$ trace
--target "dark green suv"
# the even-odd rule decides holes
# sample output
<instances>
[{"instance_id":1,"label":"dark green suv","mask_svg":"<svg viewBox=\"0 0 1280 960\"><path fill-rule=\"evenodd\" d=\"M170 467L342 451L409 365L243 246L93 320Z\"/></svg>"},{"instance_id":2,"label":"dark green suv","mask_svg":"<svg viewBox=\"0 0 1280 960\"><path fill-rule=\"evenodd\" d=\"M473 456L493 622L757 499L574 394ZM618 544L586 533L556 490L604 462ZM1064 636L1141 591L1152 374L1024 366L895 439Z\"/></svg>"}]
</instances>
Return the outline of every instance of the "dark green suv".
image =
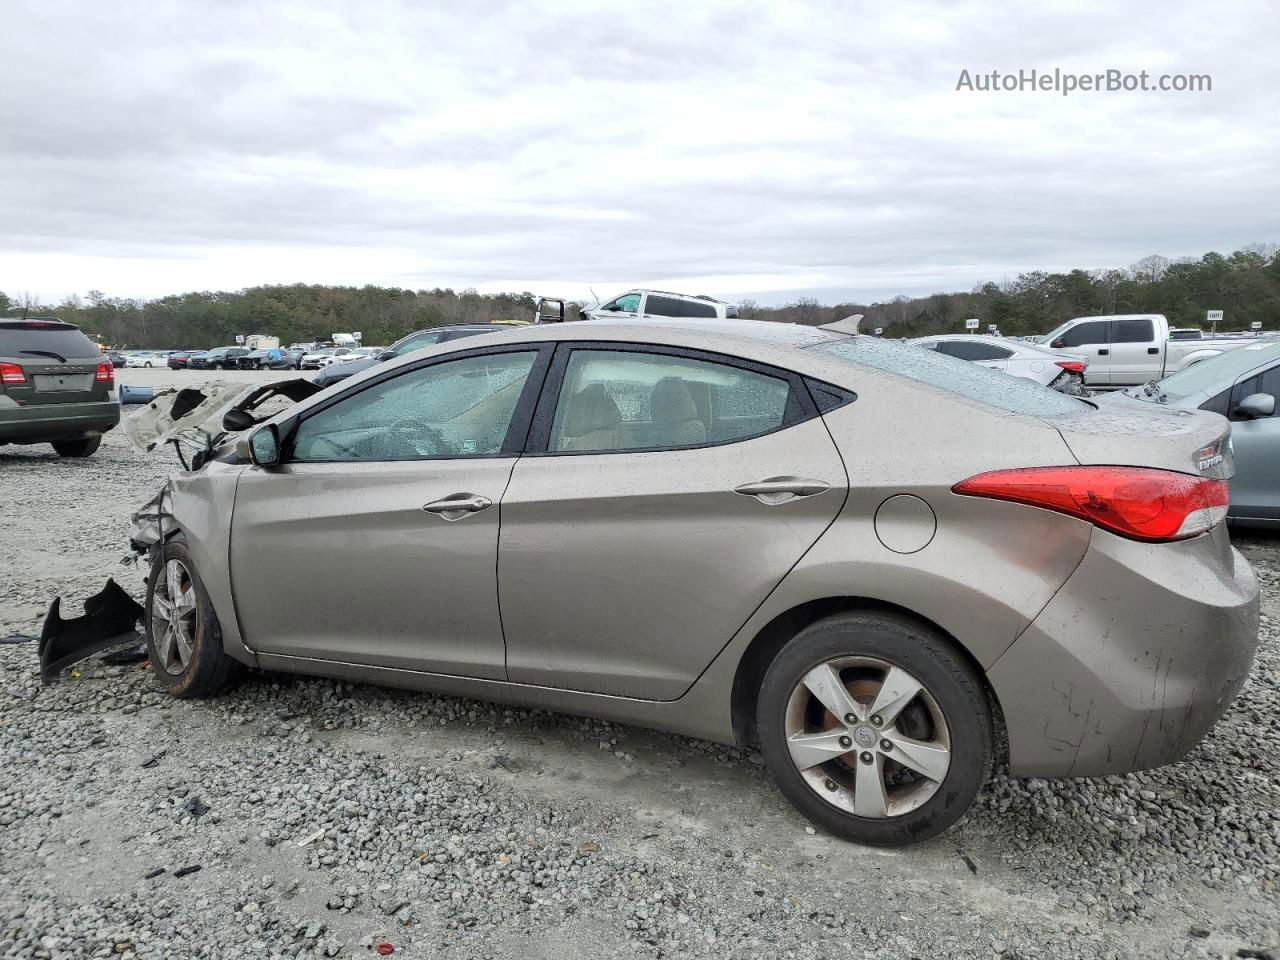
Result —
<instances>
[{"instance_id":1,"label":"dark green suv","mask_svg":"<svg viewBox=\"0 0 1280 960\"><path fill-rule=\"evenodd\" d=\"M118 425L120 417L112 364L77 326L51 318L0 318L0 445L11 443L51 443L57 453L67 457L86 457L98 450L102 434Z\"/></svg>"}]
</instances>

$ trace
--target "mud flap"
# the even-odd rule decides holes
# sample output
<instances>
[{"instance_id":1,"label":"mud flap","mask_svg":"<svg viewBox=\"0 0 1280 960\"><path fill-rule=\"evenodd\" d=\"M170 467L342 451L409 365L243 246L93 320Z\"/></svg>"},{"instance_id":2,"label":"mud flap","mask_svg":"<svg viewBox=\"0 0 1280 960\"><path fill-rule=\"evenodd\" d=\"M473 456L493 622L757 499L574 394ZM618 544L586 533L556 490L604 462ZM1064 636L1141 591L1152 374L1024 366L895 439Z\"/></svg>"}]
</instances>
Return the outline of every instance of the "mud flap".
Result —
<instances>
[{"instance_id":1,"label":"mud flap","mask_svg":"<svg viewBox=\"0 0 1280 960\"><path fill-rule=\"evenodd\" d=\"M60 597L54 597L43 627L38 647L42 683L50 683L64 668L110 647L139 642L135 626L143 618L144 608L112 580L108 580L102 591L84 601L85 615L65 621L60 615Z\"/></svg>"}]
</instances>

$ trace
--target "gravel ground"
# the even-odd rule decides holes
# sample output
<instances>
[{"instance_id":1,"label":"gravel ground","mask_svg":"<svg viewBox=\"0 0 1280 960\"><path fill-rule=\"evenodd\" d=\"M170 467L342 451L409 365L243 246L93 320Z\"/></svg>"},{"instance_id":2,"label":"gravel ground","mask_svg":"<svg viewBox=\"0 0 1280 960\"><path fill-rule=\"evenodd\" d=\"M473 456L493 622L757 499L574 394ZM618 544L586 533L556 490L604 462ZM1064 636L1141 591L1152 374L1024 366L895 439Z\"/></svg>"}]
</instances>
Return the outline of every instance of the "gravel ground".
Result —
<instances>
[{"instance_id":1,"label":"gravel ground","mask_svg":"<svg viewBox=\"0 0 1280 960\"><path fill-rule=\"evenodd\" d=\"M256 673L216 701L171 702L141 667L89 663L54 685L40 687L33 644L0 645L0 957L371 957L380 943L410 957L998 957L1280 957L1280 537L1237 536L1264 584L1263 644L1253 677L1223 721L1191 757L1163 770L1096 780L1013 780L998 771L968 817L946 836L903 852L861 848L812 832L773 789L756 755L629 727L482 703L329 681ZM46 448L0 447L0 502L4 503L0 633L37 633L49 600L60 592L73 610L111 574L140 598L142 572L122 566L129 517L177 464L169 454L137 455L118 431L87 461L61 461ZM201 374L121 370L124 383L193 383Z\"/></svg>"}]
</instances>

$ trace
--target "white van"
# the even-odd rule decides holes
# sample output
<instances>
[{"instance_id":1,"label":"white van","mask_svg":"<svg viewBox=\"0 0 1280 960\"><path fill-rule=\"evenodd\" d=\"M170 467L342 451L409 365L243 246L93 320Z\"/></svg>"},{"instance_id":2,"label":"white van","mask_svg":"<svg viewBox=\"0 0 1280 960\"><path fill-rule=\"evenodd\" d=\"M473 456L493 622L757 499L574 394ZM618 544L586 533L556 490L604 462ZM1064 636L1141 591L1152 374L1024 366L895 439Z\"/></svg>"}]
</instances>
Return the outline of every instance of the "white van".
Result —
<instances>
[{"instance_id":1,"label":"white van","mask_svg":"<svg viewBox=\"0 0 1280 960\"><path fill-rule=\"evenodd\" d=\"M641 319L650 317L712 319L737 318L737 306L706 296L696 296L657 290L633 289L597 307L580 311L582 320L617 318Z\"/></svg>"}]
</instances>

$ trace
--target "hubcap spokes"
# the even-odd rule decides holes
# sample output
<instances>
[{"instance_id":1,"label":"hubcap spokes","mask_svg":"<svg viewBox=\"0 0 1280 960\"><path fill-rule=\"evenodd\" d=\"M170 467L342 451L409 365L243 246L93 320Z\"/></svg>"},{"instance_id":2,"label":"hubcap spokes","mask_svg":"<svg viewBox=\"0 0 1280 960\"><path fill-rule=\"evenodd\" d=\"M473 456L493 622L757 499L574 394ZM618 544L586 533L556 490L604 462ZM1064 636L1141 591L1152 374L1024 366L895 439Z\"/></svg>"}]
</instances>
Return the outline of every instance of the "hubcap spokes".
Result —
<instances>
[{"instance_id":1,"label":"hubcap spokes","mask_svg":"<svg viewBox=\"0 0 1280 960\"><path fill-rule=\"evenodd\" d=\"M920 681L901 668L878 658L849 656L821 663L803 676L788 701L784 727L791 759L808 786L828 803L857 816L879 820L902 815L923 805L939 788L949 769L951 752L949 729L937 702Z\"/></svg>"},{"instance_id":2,"label":"hubcap spokes","mask_svg":"<svg viewBox=\"0 0 1280 960\"><path fill-rule=\"evenodd\" d=\"M181 674L191 662L196 628L196 600L194 586L189 572L179 559L169 559L154 586L152 601L152 634L159 666L171 675Z\"/></svg>"}]
</instances>

